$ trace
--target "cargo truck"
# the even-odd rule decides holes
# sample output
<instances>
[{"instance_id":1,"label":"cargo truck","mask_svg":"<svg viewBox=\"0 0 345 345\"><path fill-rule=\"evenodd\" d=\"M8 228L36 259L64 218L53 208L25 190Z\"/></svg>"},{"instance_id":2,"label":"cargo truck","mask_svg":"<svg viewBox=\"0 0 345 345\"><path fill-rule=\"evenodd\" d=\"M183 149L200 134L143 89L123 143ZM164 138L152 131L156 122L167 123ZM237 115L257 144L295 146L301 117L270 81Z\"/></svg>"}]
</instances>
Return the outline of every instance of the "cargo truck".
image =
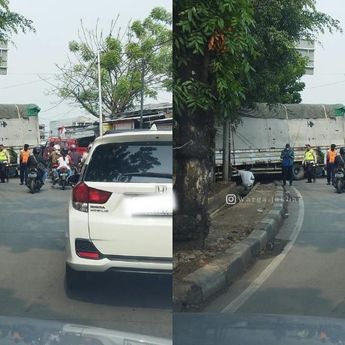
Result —
<instances>
[{"instance_id":1,"label":"cargo truck","mask_svg":"<svg viewBox=\"0 0 345 345\"><path fill-rule=\"evenodd\" d=\"M10 171L10 176L13 176L17 174L18 161L17 157L20 149L22 148L24 144L29 144L30 147L39 146L40 142L40 136L38 116L40 109L36 104L0 104L0 141L9 151L11 156Z\"/></svg>"},{"instance_id":2,"label":"cargo truck","mask_svg":"<svg viewBox=\"0 0 345 345\"><path fill-rule=\"evenodd\" d=\"M261 103L257 103L252 107L242 108L239 113L241 121L236 126L230 125L228 142L230 155L229 159L231 166L240 169L249 168L255 173L275 174L281 172L281 165L280 154L288 142L295 150L295 159L293 172L295 179L301 179L305 176L302 164L306 144L310 144L317 154L318 162L316 173L318 177L324 176L324 156L331 144L335 144L339 147L345 146L345 123L344 119L345 109L344 105L340 104L282 104L271 106ZM217 126L215 159L216 175L220 176L222 171L223 163L223 126Z\"/></svg>"}]
</instances>

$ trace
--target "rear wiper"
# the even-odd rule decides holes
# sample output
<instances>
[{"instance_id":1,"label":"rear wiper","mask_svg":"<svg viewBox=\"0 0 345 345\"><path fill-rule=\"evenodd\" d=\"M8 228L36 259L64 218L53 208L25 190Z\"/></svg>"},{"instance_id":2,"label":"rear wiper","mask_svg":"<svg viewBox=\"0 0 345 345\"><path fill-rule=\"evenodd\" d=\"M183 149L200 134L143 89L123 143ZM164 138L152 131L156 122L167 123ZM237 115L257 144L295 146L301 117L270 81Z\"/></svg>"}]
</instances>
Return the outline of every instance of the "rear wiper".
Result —
<instances>
[{"instance_id":1,"label":"rear wiper","mask_svg":"<svg viewBox=\"0 0 345 345\"><path fill-rule=\"evenodd\" d=\"M125 173L121 175L126 176L135 176L152 177L157 177L168 178L172 178L172 174L167 173L163 173L145 172L141 172L143 173L137 172L133 172L135 173Z\"/></svg>"}]
</instances>

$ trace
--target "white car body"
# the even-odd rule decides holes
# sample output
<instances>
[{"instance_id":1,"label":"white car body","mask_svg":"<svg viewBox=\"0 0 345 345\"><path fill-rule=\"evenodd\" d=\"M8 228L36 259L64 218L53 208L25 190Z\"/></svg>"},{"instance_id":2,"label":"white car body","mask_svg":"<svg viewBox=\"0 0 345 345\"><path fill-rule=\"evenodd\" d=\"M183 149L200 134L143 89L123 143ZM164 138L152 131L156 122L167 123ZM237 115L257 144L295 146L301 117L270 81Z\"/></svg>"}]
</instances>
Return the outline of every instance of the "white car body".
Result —
<instances>
[{"instance_id":1,"label":"white car body","mask_svg":"<svg viewBox=\"0 0 345 345\"><path fill-rule=\"evenodd\" d=\"M109 270L145 273L172 273L172 219L173 203L172 178L140 176L134 173L125 175L125 171L113 173L120 179L140 179L140 182L114 182L104 181L96 176L96 182L87 176L92 176L92 167L97 167L97 156L111 152L122 152L120 148L127 143L134 146L141 142L148 142L159 145L150 152L140 151L146 160L140 160L133 153L120 167L134 160L139 164L151 164L149 159L156 152L172 152L172 132L148 130L111 134L96 139L86 160L79 182L74 188L72 197L69 203L68 214L68 225L66 233L66 260L67 268L73 271L105 272ZM153 159L155 169L164 166L164 157L161 162ZM172 154L163 156L172 161ZM166 173L172 176L172 170ZM102 199L100 203L92 201ZM83 198L88 198L86 204ZM98 253L93 253L96 247ZM95 154L95 161L91 162Z\"/></svg>"}]
</instances>

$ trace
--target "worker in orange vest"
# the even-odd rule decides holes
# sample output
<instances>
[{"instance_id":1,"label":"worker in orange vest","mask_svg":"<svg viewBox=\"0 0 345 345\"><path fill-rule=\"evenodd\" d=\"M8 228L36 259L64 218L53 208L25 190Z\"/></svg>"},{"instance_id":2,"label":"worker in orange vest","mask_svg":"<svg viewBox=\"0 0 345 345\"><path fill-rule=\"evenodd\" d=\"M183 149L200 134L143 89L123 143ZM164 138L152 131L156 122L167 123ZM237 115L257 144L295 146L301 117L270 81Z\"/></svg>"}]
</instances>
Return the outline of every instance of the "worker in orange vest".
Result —
<instances>
[{"instance_id":1,"label":"worker in orange vest","mask_svg":"<svg viewBox=\"0 0 345 345\"><path fill-rule=\"evenodd\" d=\"M337 154L336 145L334 144L332 144L330 149L328 150L326 155L326 159L327 177L327 183L329 186L331 182L334 183L335 173L335 169L336 163L335 165Z\"/></svg>"},{"instance_id":2,"label":"worker in orange vest","mask_svg":"<svg viewBox=\"0 0 345 345\"><path fill-rule=\"evenodd\" d=\"M19 162L20 164L20 184L23 185L24 183L24 181L26 185L27 178L27 174L28 162L31 152L29 149L29 145L27 144L25 144L23 149L20 152Z\"/></svg>"}]
</instances>

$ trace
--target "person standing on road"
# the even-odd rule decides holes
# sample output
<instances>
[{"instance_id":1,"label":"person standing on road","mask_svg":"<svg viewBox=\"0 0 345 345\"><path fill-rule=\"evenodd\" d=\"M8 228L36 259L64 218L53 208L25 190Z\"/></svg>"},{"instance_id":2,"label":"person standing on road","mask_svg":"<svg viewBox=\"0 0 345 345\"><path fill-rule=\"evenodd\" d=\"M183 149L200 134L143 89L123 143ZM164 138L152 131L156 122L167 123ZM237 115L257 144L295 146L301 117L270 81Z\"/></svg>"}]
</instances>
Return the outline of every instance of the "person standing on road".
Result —
<instances>
[{"instance_id":1,"label":"person standing on road","mask_svg":"<svg viewBox=\"0 0 345 345\"><path fill-rule=\"evenodd\" d=\"M332 144L330 149L327 152L325 160L325 164L327 169L327 185L330 185L330 183L334 184L335 172L335 168L336 164L335 163L337 154L336 145L334 144Z\"/></svg>"},{"instance_id":2,"label":"person standing on road","mask_svg":"<svg viewBox=\"0 0 345 345\"><path fill-rule=\"evenodd\" d=\"M22 185L27 182L27 166L29 158L31 153L29 149L29 145L27 144L25 144L23 149L20 152L19 160L20 166L20 184Z\"/></svg>"},{"instance_id":3,"label":"person standing on road","mask_svg":"<svg viewBox=\"0 0 345 345\"><path fill-rule=\"evenodd\" d=\"M1 183L5 183L5 178L9 177L7 175L7 169L8 169L6 165L10 163L10 156L7 150L5 149L3 144L0 144L0 171Z\"/></svg>"},{"instance_id":4,"label":"person standing on road","mask_svg":"<svg viewBox=\"0 0 345 345\"><path fill-rule=\"evenodd\" d=\"M315 182L315 165L317 161L317 158L315 152L311 147L310 144L307 144L306 146L306 150L304 156L303 164L305 167L308 181L306 182L309 183Z\"/></svg>"},{"instance_id":5,"label":"person standing on road","mask_svg":"<svg viewBox=\"0 0 345 345\"><path fill-rule=\"evenodd\" d=\"M281 155L280 157L282 161L282 167L283 183L284 187L286 184L286 180L288 180L291 187L292 183L293 177L293 172L294 152L292 148L291 148L289 144L286 144L285 149L281 151Z\"/></svg>"}]
</instances>

